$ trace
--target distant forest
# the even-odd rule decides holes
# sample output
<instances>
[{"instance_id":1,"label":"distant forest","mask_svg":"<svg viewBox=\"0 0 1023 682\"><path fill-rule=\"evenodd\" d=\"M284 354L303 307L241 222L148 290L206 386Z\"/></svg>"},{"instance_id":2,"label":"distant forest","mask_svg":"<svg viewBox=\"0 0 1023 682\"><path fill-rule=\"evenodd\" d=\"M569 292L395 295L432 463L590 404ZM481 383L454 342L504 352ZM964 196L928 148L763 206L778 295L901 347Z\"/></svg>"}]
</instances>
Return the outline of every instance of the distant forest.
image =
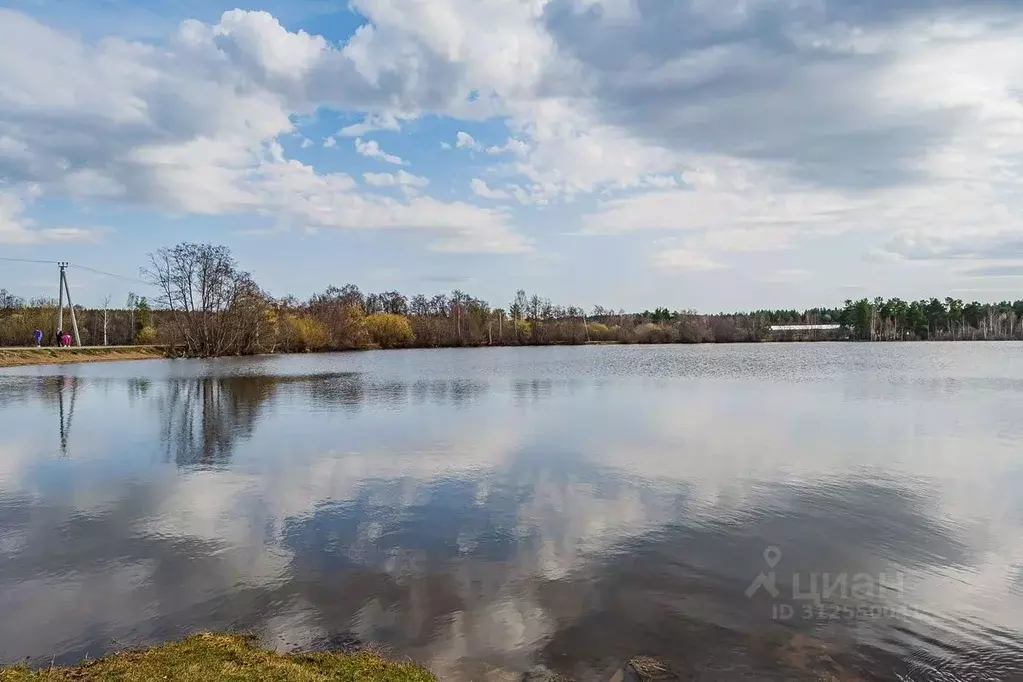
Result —
<instances>
[{"instance_id":1,"label":"distant forest","mask_svg":"<svg viewBox=\"0 0 1023 682\"><path fill-rule=\"evenodd\" d=\"M873 341L930 340L953 341L1023 339L1023 301L979 303L950 298L909 301L897 299L847 300L842 307L707 314L663 307L634 313L597 306L591 309L553 304L549 299L519 289L507 305L499 307L459 290L444 294L408 296L396 291L365 293L352 284L331 287L303 301L290 296L277 299L265 291L237 263L227 247L188 243L154 252L142 273L157 293L151 299L131 294L125 304L102 309L75 307L82 345L166 344L181 354L200 356L387 348L534 345L705 343L723 343L818 339ZM52 345L57 323L57 301L50 299L26 300L0 288L0 346L31 346L35 329L44 330L47 345ZM840 324L838 331L778 335L771 325ZM65 329L70 329L70 316L65 312Z\"/></svg>"}]
</instances>

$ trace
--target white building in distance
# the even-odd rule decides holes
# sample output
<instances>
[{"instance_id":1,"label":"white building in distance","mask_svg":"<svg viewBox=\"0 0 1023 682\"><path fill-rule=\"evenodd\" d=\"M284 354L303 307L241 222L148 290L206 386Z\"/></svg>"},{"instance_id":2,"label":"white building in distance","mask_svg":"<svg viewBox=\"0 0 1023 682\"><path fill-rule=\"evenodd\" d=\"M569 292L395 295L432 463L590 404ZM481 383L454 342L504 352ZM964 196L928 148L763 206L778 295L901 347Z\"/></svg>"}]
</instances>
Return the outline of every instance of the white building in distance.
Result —
<instances>
[{"instance_id":1,"label":"white building in distance","mask_svg":"<svg viewBox=\"0 0 1023 682\"><path fill-rule=\"evenodd\" d=\"M776 332L816 331L834 331L838 330L842 327L837 324L819 324L815 325L774 325L770 327L771 331Z\"/></svg>"}]
</instances>

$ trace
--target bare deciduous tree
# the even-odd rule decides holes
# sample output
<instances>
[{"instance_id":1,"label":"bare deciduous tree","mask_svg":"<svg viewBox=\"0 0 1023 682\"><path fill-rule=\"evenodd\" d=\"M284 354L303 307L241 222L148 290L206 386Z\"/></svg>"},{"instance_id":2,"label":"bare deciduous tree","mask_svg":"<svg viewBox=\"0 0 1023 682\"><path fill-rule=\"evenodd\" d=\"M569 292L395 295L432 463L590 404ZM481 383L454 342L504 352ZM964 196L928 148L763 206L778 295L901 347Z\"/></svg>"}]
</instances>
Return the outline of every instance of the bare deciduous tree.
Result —
<instances>
[{"instance_id":1,"label":"bare deciduous tree","mask_svg":"<svg viewBox=\"0 0 1023 682\"><path fill-rule=\"evenodd\" d=\"M266 323L267 298L247 273L239 270L228 247L205 244L183 243L171 248L164 248L150 254L150 267L142 273L159 291L158 304L169 312L174 338L183 344L188 354L206 357L258 351L261 327Z\"/></svg>"},{"instance_id":2,"label":"bare deciduous tree","mask_svg":"<svg viewBox=\"0 0 1023 682\"><path fill-rule=\"evenodd\" d=\"M135 320L135 313L139 299L138 295L133 292L129 292L126 303L126 306L129 312L130 318L130 335L131 341L128 343L134 343L135 336L137 332Z\"/></svg>"},{"instance_id":3,"label":"bare deciduous tree","mask_svg":"<svg viewBox=\"0 0 1023 682\"><path fill-rule=\"evenodd\" d=\"M103 300L103 346L108 346L108 336L107 332L108 328L108 310L111 297L108 293Z\"/></svg>"}]
</instances>

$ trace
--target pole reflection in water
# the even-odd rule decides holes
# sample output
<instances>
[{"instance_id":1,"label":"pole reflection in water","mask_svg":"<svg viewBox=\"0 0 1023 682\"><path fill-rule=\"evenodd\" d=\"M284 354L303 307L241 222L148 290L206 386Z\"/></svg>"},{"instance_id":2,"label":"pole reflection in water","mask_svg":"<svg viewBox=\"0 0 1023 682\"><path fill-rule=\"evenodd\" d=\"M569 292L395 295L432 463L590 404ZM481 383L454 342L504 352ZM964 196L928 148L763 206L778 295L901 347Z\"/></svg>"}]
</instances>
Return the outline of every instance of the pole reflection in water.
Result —
<instances>
[{"instance_id":1,"label":"pole reflection in water","mask_svg":"<svg viewBox=\"0 0 1023 682\"><path fill-rule=\"evenodd\" d=\"M75 399L77 394L78 378L69 376L63 376L58 378L56 383L59 409L60 429L60 444L61 456L65 459L68 455L68 439L70 435L72 421L74 415ZM65 412L64 408L65 402L65 389L69 394L69 407L65 424Z\"/></svg>"}]
</instances>

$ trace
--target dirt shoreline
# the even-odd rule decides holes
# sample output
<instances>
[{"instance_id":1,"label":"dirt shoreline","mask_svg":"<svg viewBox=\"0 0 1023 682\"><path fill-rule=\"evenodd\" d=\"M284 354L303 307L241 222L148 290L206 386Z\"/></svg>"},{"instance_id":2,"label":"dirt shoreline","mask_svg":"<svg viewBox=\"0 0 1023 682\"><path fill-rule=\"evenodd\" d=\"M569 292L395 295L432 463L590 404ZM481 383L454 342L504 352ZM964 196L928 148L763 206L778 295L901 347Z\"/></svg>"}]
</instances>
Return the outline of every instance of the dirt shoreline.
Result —
<instances>
[{"instance_id":1,"label":"dirt shoreline","mask_svg":"<svg viewBox=\"0 0 1023 682\"><path fill-rule=\"evenodd\" d=\"M5 368L36 365L70 364L120 361L161 359L166 357L165 349L160 346L126 346L119 347L55 348L51 347L35 348L30 347L0 348L0 368Z\"/></svg>"}]
</instances>

